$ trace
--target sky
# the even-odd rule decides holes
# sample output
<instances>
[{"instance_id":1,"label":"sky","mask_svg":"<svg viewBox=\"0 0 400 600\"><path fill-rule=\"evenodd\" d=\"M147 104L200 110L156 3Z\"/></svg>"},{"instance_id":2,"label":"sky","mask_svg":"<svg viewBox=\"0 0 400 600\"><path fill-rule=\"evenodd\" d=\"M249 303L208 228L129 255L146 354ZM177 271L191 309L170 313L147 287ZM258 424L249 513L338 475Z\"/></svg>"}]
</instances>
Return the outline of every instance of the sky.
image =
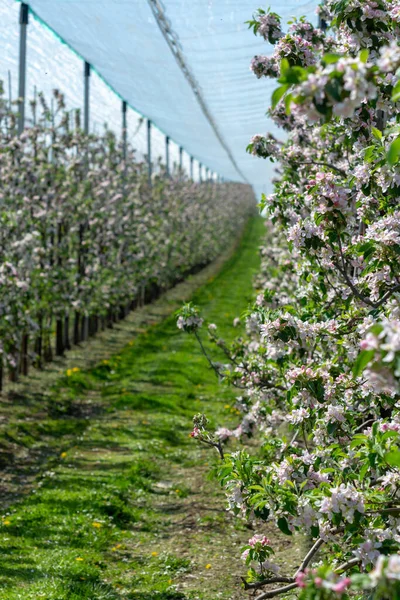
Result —
<instances>
[{"instance_id":1,"label":"sky","mask_svg":"<svg viewBox=\"0 0 400 600\"><path fill-rule=\"evenodd\" d=\"M165 0L161 6L164 19L179 49L182 58L197 86L212 123L206 117L193 90L172 52L152 10L152 0L32 0L29 4L33 11L28 28L27 71L27 98L32 98L36 90L42 91L48 99L55 87L64 93L68 110L83 106L83 58L93 66L90 84L90 130L100 132L105 123L118 134L121 130L121 99L128 101L128 137L141 159L146 152L146 128L143 117L152 119L152 157L165 159L165 133L171 137L171 160L178 163L179 145L183 147L184 167L189 170L189 154L211 170L230 180L245 180L253 185L257 195L270 192L274 166L270 162L247 155L245 149L252 135L276 130L265 114L276 82L269 80L258 80L249 70L250 61L255 54L272 54L272 47L250 31L245 23L259 6L258 0ZM0 73L6 96L15 99L18 94L19 3L12 0L0 0L0 42L2 50ZM316 0L272 0L272 9L281 14L284 23L291 17L305 15L315 22ZM195 162L195 176L199 170Z\"/></svg>"}]
</instances>

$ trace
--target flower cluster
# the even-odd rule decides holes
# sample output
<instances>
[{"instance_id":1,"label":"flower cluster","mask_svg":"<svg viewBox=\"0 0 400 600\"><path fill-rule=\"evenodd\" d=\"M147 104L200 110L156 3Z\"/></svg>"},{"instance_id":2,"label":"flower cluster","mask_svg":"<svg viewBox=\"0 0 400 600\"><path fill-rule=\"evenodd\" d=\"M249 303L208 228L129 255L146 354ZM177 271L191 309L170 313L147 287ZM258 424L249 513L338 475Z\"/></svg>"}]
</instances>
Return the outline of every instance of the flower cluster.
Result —
<instances>
[{"instance_id":1,"label":"flower cluster","mask_svg":"<svg viewBox=\"0 0 400 600\"><path fill-rule=\"evenodd\" d=\"M247 152L251 153L253 156L257 156L263 158L269 158L272 160L278 153L279 149L279 145L276 139L271 134L267 133L266 135L262 135L258 134L252 137L250 143L247 147Z\"/></svg>"},{"instance_id":2,"label":"flower cluster","mask_svg":"<svg viewBox=\"0 0 400 600\"><path fill-rule=\"evenodd\" d=\"M316 59L313 49L313 43L309 41L300 35L292 33L281 37L278 43L276 44L273 59L279 64L283 59L287 59L291 66L309 66L315 63Z\"/></svg>"},{"instance_id":3,"label":"flower cluster","mask_svg":"<svg viewBox=\"0 0 400 600\"><path fill-rule=\"evenodd\" d=\"M278 76L279 72L278 66L276 62L273 58L266 56L260 56L256 55L252 60L250 65L250 69L258 78L265 77L270 77L275 78Z\"/></svg>"},{"instance_id":4,"label":"flower cluster","mask_svg":"<svg viewBox=\"0 0 400 600\"><path fill-rule=\"evenodd\" d=\"M249 27L253 29L254 33L258 34L271 44L275 44L279 40L282 35L281 26L281 21L279 15L269 10L267 12L261 9L260 8L254 16L252 20L248 21Z\"/></svg>"},{"instance_id":5,"label":"flower cluster","mask_svg":"<svg viewBox=\"0 0 400 600\"><path fill-rule=\"evenodd\" d=\"M327 571L323 568L321 569L306 569L298 573L296 577L296 583L301 590L300 599L318 598L326 600L337 598L341 598L349 589L352 582L351 578L344 576L339 576L335 573L331 571Z\"/></svg>"},{"instance_id":6,"label":"flower cluster","mask_svg":"<svg viewBox=\"0 0 400 600\"><path fill-rule=\"evenodd\" d=\"M196 330L201 327L203 323L203 319L199 316L199 312L197 308L192 306L189 302L189 304L183 306L178 312L177 327L182 330L188 332L192 332Z\"/></svg>"}]
</instances>

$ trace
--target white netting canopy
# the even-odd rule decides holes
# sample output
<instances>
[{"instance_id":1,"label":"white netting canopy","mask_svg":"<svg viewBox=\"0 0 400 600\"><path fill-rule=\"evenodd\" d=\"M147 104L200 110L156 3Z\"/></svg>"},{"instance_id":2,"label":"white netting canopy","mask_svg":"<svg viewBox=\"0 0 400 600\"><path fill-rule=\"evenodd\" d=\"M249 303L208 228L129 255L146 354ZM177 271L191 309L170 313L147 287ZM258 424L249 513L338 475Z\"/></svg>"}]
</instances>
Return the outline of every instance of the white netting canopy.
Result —
<instances>
[{"instance_id":1,"label":"white netting canopy","mask_svg":"<svg viewBox=\"0 0 400 600\"><path fill-rule=\"evenodd\" d=\"M29 24L28 45L28 90L30 61L35 61L36 84L40 90L48 86L57 87L45 63L55 59L57 66L56 79L67 85L68 93L78 95L74 104L80 104L81 69L77 73L76 56L65 57L65 47L56 51L45 44L63 46L58 39L49 40L50 32L44 30L41 24L46 24L72 49L82 58L91 64L96 73L133 109L152 120L155 126L206 166L228 179L249 181L259 191L267 185L274 167L268 162L246 155L245 148L253 134L273 130L265 115L276 82L269 80L258 81L248 68L254 54L269 54L273 49L249 30L245 23L257 8L266 4L253 0L165 0L162 5L155 0L31 0L27 3L39 22ZM16 10L10 11L11 0L0 0L0 8L3 22L1 35L8 60L17 59L18 26L16 21L10 26ZM268 4L281 15L284 23L293 16L306 16L315 23L316 0L274 0ZM166 39L172 39L181 59L198 86L199 94L195 92ZM91 121L101 109L102 95L97 93L92 78L91 101ZM61 60L56 52L64 53Z\"/></svg>"}]
</instances>

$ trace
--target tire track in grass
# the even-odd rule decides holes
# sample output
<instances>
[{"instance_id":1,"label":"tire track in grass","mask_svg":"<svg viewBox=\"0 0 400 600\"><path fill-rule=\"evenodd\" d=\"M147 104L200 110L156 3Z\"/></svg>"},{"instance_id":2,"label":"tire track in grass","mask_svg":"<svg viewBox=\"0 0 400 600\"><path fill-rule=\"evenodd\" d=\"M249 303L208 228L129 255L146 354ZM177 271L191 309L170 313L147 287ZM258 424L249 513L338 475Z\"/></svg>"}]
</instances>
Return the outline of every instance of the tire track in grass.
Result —
<instances>
[{"instance_id":1,"label":"tire track in grass","mask_svg":"<svg viewBox=\"0 0 400 600\"><path fill-rule=\"evenodd\" d=\"M216 458L212 452L201 448L188 437L193 413L206 411L214 424L237 418L231 408L234 398L233 390L219 385L200 352L193 338L177 330L174 317L170 316L147 328L121 351L91 368L77 370L51 381L51 400L55 406L71 407L93 403L98 409L87 418L66 412L53 419L57 436L48 431L41 439L57 457L49 461L30 494L4 512L0 532L0 600L119 600L125 598L133 600L237 600L245 594L236 586L243 567L238 559L240 546L249 538L249 531L226 513L224 498L215 481L205 478ZM225 264L218 275L194 293L193 301L201 306L207 319L218 323L222 337L234 335L231 322L244 309L252 293L251 280L259 265L257 250L264 224L256 218L250 224L236 252ZM285 539L281 536L275 540L280 549L277 561L287 561ZM295 564L298 556L288 558ZM68 435L62 435L67 423Z\"/></svg>"}]
</instances>

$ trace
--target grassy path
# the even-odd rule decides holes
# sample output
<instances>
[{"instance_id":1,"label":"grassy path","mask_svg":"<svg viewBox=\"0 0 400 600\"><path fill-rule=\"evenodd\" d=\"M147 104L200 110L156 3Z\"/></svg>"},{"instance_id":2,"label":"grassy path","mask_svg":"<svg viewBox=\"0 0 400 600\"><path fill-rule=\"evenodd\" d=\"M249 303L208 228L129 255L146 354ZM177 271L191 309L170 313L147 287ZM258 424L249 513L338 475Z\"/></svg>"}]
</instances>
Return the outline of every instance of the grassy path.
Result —
<instances>
[{"instance_id":1,"label":"grassy path","mask_svg":"<svg viewBox=\"0 0 400 600\"><path fill-rule=\"evenodd\" d=\"M9 448L18 445L23 466L18 470L6 465L3 486L9 503L20 490L26 494L4 512L0 529L0 600L190 600L236 600L247 596L236 586L243 567L238 559L240 546L249 538L249 531L226 514L223 494L215 482L205 477L216 459L213 452L199 447L188 435L194 412L205 411L215 423L236 420L230 409L234 398L232 390L220 386L210 371L193 338L178 331L173 316L168 316L180 300L176 295L160 301L140 319L133 317L118 331L108 334L114 341L111 350L116 351L130 332L131 338L124 348L108 358L102 358L102 339L85 351L91 356L70 355L67 373L51 372L39 377L30 393L18 390L0 405L0 443L5 458ZM223 337L233 335L231 323L245 308L252 291L251 280L259 264L257 250L264 228L261 220L255 219L250 224L238 249L215 277L211 276L194 294L193 301L202 306L206 318L217 323ZM276 562L287 562L285 539L279 539L281 554ZM48 380L47 393L41 396L38 390ZM20 420L11 421L16 410Z\"/></svg>"}]
</instances>

